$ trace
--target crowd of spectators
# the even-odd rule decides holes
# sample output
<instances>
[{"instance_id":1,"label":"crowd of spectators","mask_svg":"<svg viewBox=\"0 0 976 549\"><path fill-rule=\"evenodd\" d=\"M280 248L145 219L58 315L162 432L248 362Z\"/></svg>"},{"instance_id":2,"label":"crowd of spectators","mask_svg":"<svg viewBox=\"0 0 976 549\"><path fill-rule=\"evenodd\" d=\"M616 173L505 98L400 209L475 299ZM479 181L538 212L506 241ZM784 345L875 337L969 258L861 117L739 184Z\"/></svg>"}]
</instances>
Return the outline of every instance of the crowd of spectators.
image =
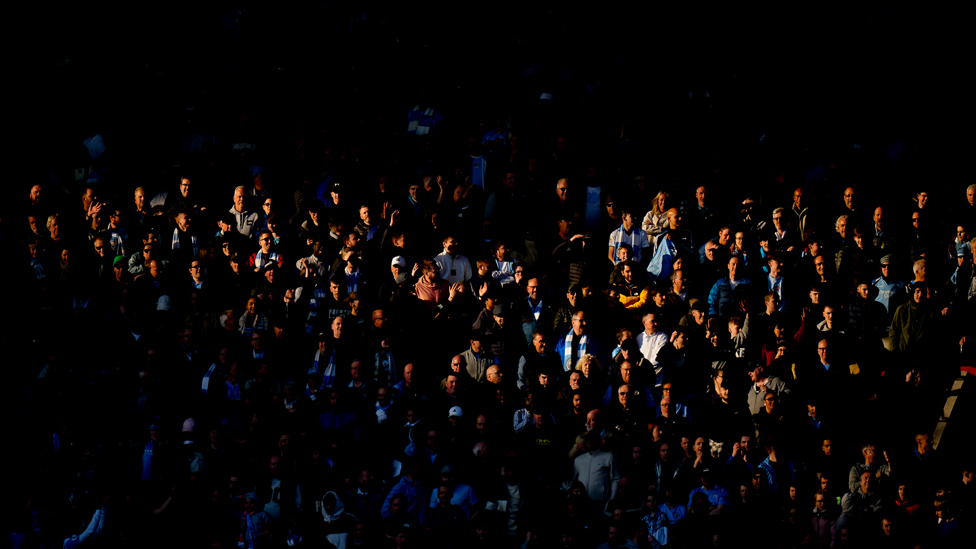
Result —
<instances>
[{"instance_id":1,"label":"crowd of spectators","mask_svg":"<svg viewBox=\"0 0 976 549\"><path fill-rule=\"evenodd\" d=\"M974 464L935 451L933 433L947 381L958 372L960 352L971 356L976 315L974 186L920 185L876 195L873 184L816 181L759 192L747 182L689 177L670 180L614 168L560 125L500 116L479 127L438 133L440 113L418 106L380 148L390 155L368 170L353 169L360 146L329 135L282 154L246 124L210 143L185 142L196 161L161 168L158 183L115 178L111 150L97 136L87 142L92 165L70 180L17 183L3 239L19 251L8 289L22 294L21 328L37 352L9 364L18 382L17 474L3 519L15 547L398 547L865 547L939 547L960 543L973 510Z\"/></svg>"}]
</instances>

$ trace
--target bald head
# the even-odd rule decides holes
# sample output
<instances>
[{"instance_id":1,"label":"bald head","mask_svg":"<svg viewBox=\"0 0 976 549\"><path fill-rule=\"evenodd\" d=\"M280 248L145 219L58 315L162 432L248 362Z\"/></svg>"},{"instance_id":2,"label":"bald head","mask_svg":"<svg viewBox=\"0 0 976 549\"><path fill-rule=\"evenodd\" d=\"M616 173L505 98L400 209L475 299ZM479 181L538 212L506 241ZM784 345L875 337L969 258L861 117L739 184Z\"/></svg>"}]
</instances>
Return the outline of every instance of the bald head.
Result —
<instances>
[{"instance_id":1,"label":"bald head","mask_svg":"<svg viewBox=\"0 0 976 549\"><path fill-rule=\"evenodd\" d=\"M502 378L502 374L500 370L500 367L496 365L491 365L488 369L486 373L486 377L488 382L496 384L500 383Z\"/></svg>"},{"instance_id":2,"label":"bald head","mask_svg":"<svg viewBox=\"0 0 976 549\"><path fill-rule=\"evenodd\" d=\"M587 431L593 431L594 427L598 425L600 420L599 418L600 410L598 409L593 409L587 414L586 419L586 427Z\"/></svg>"},{"instance_id":3,"label":"bald head","mask_svg":"<svg viewBox=\"0 0 976 549\"><path fill-rule=\"evenodd\" d=\"M678 227L680 223L680 217L677 208L672 208L666 211L666 215L670 228L674 229Z\"/></svg>"}]
</instances>

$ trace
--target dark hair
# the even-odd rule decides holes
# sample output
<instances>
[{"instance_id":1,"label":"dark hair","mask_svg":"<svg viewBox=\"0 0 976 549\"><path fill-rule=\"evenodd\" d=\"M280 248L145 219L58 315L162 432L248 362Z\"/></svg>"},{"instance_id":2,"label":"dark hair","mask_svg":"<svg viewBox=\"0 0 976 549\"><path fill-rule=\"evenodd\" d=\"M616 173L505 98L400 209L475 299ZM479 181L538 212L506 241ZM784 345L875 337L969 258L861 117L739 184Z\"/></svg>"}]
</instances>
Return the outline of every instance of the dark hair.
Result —
<instances>
[{"instance_id":1,"label":"dark hair","mask_svg":"<svg viewBox=\"0 0 976 549\"><path fill-rule=\"evenodd\" d=\"M639 347L634 339L625 339L620 345L621 351L625 350L631 353L635 352L639 353L640 351Z\"/></svg>"}]
</instances>

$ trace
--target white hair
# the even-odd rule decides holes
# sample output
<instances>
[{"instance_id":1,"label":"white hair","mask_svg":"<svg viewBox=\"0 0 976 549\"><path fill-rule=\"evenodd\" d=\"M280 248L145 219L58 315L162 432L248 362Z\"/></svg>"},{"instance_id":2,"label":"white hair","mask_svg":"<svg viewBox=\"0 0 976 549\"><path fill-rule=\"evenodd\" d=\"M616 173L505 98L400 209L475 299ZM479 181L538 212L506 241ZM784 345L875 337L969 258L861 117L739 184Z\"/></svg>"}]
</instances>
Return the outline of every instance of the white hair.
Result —
<instances>
[{"instance_id":1,"label":"white hair","mask_svg":"<svg viewBox=\"0 0 976 549\"><path fill-rule=\"evenodd\" d=\"M839 228L840 222L843 220L847 220L850 216L846 214L839 216L835 223L835 230Z\"/></svg>"},{"instance_id":2,"label":"white hair","mask_svg":"<svg viewBox=\"0 0 976 549\"><path fill-rule=\"evenodd\" d=\"M483 441L478 441L473 447L473 453L475 457L480 457L487 449L487 444Z\"/></svg>"}]
</instances>

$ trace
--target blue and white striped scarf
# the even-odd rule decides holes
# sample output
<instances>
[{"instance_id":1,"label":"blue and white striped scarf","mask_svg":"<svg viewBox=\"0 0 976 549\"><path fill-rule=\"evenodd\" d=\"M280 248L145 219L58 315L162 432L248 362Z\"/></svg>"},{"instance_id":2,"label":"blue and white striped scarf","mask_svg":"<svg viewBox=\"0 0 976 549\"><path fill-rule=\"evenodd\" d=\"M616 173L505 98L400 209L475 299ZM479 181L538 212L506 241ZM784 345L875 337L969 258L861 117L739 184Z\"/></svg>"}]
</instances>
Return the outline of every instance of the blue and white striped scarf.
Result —
<instances>
[{"instance_id":1,"label":"blue and white striped scarf","mask_svg":"<svg viewBox=\"0 0 976 549\"><path fill-rule=\"evenodd\" d=\"M346 273L345 278L346 292L349 293L357 292L358 288L358 281L360 274L358 267L351 273Z\"/></svg>"},{"instance_id":2,"label":"blue and white striped scarf","mask_svg":"<svg viewBox=\"0 0 976 549\"><path fill-rule=\"evenodd\" d=\"M203 394L208 394L210 378L216 368L217 364L215 361L210 367L204 376L203 376L201 389Z\"/></svg>"},{"instance_id":3,"label":"blue and white striped scarf","mask_svg":"<svg viewBox=\"0 0 976 549\"><path fill-rule=\"evenodd\" d=\"M179 228L174 229L171 248L173 250L180 250ZM198 241L196 235L191 235L191 240L194 258L195 257L199 256L199 248Z\"/></svg>"},{"instance_id":4,"label":"blue and white striped scarf","mask_svg":"<svg viewBox=\"0 0 976 549\"><path fill-rule=\"evenodd\" d=\"M564 367L565 371L571 371L574 366L572 363L572 341L574 333L571 329L565 338L564 353ZM588 341L588 336L584 334L580 337L577 358L578 359L583 356L586 352Z\"/></svg>"},{"instance_id":5,"label":"blue and white striped scarf","mask_svg":"<svg viewBox=\"0 0 976 549\"><path fill-rule=\"evenodd\" d=\"M254 266L259 269L264 268L270 261L274 261L281 265L282 261L281 255L274 251L265 254L262 249L255 254Z\"/></svg>"},{"instance_id":6,"label":"blue and white striped scarf","mask_svg":"<svg viewBox=\"0 0 976 549\"><path fill-rule=\"evenodd\" d=\"M318 315L318 310L321 304L325 301L328 294L325 289L317 285L313 291L313 296L309 302L309 313L306 322L306 331L307 335L311 335L315 326L315 321Z\"/></svg>"},{"instance_id":7,"label":"blue and white striped scarf","mask_svg":"<svg viewBox=\"0 0 976 549\"><path fill-rule=\"evenodd\" d=\"M315 356L311 373L316 373L321 372L323 375L321 389L331 388L335 381L335 361L336 353L334 348L329 356L327 364L324 371L320 368L319 364L321 356L321 351L317 349Z\"/></svg>"},{"instance_id":8,"label":"blue and white striped scarf","mask_svg":"<svg viewBox=\"0 0 976 549\"><path fill-rule=\"evenodd\" d=\"M245 549L252 549L256 547L258 535L252 519L252 513L245 512L243 515L244 523L244 531L240 539L240 543L237 545L245 547Z\"/></svg>"}]
</instances>

